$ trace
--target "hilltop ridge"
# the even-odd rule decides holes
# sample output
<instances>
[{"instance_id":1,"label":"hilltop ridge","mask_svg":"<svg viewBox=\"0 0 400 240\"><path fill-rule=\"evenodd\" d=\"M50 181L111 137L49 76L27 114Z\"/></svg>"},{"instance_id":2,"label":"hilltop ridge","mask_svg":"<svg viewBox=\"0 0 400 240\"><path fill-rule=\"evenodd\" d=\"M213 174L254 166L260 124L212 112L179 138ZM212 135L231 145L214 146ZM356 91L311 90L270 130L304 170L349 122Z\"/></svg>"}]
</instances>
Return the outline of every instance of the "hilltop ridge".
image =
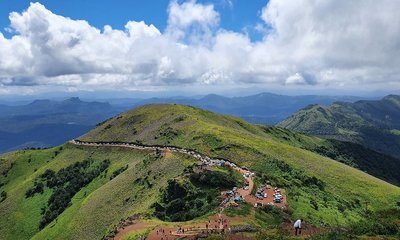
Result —
<instances>
[{"instance_id":1,"label":"hilltop ridge","mask_svg":"<svg viewBox=\"0 0 400 240\"><path fill-rule=\"evenodd\" d=\"M357 143L379 152L399 158L400 154L400 96L394 95L389 95L378 101L365 100L349 103L338 102L329 106L315 105L304 108L277 125L294 131L335 139Z\"/></svg>"}]
</instances>

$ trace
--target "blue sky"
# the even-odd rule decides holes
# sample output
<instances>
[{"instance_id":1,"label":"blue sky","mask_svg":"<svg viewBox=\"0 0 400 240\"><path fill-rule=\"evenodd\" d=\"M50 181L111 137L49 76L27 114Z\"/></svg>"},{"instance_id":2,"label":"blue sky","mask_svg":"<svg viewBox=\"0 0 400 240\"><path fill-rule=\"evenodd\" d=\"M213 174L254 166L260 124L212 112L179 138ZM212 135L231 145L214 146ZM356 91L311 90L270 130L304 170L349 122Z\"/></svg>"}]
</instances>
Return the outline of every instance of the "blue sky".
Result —
<instances>
[{"instance_id":1,"label":"blue sky","mask_svg":"<svg viewBox=\"0 0 400 240\"><path fill-rule=\"evenodd\" d=\"M178 92L192 94L222 93L264 91L299 93L318 93L342 95L358 95L362 92L398 93L400 87L400 16L397 11L400 7L400 1L384 0L379 1L369 0L340 1L334 0L315 1L311 0L157 0L51 0L45 0L34 3L23 0L1 0L0 5L0 95L31 95L49 92L63 92L67 93L117 91L155 93L166 92L172 95Z\"/></svg>"},{"instance_id":2,"label":"blue sky","mask_svg":"<svg viewBox=\"0 0 400 240\"><path fill-rule=\"evenodd\" d=\"M123 29L125 24L131 20L140 21L144 21L148 24L153 24L163 32L167 24L167 11L169 0L65 0L61 1L57 0L43 0L39 1L19 0L0 0L0 27L5 36L9 37L12 35L3 30L11 24L8 18L10 12L21 12L29 7L30 2L39 2L46 6L46 8L57 14L75 19L82 19L87 21L92 25L100 29L105 25L110 25L114 28ZM213 1L207 0L196 1L205 4L213 4L215 8L220 14L220 24L222 28L238 32L247 30L250 36L253 40L257 40L262 36L257 32L250 28L260 22L261 9L267 4L268 0L215 0Z\"/></svg>"}]
</instances>

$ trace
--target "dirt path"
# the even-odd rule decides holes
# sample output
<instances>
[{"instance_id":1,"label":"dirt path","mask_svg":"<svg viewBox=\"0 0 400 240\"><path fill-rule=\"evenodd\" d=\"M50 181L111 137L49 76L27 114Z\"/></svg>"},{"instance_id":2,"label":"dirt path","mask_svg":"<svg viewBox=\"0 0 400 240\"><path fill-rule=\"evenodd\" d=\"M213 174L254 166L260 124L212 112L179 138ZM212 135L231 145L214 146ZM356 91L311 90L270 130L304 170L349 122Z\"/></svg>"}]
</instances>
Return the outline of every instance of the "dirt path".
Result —
<instances>
[{"instance_id":1,"label":"dirt path","mask_svg":"<svg viewBox=\"0 0 400 240\"><path fill-rule=\"evenodd\" d=\"M192 224L177 224L176 228L168 227L161 227L151 231L147 238L149 240L153 240L182 239L196 239L196 237L213 233L228 232L231 227L231 222L238 222L242 221L242 217L229 217L223 214L218 213L206 220L202 223Z\"/></svg>"},{"instance_id":2,"label":"dirt path","mask_svg":"<svg viewBox=\"0 0 400 240\"><path fill-rule=\"evenodd\" d=\"M209 168L216 166L223 160L227 165L240 172L248 182L248 189L238 188L235 196L239 196L247 202L253 204L259 202L266 204L273 202L273 189L266 189L268 197L261 200L255 198L251 193L254 187L254 175L249 170L241 168L226 160L212 158L208 156L199 153L195 151L176 147L152 146L148 146L129 143L94 142L88 142L77 140L73 140L69 142L74 145L89 146L121 147L130 148L141 150L152 150L161 151L168 155L172 152L176 152L189 155L201 161ZM195 224L180 226L176 228L166 227L162 227L152 230L146 239L153 240L164 240L180 238L189 239L193 239L197 236L206 234L205 235L215 232L226 232L230 230L230 225L232 221L242 221L242 218L238 217L228 217L221 213L229 204L228 200L232 201L232 196L230 200L226 195L226 192L223 192L224 198L224 202L220 208L220 212L212 217L202 224ZM120 229L114 239L121 240L130 232L148 229L151 225L144 223L138 222ZM286 207L286 196L281 204L277 204L278 207Z\"/></svg>"},{"instance_id":3,"label":"dirt path","mask_svg":"<svg viewBox=\"0 0 400 240\"><path fill-rule=\"evenodd\" d=\"M181 153L189 155L201 161L206 165L215 166L218 162L222 160L223 159L212 158L208 156L199 153L193 150L187 149L171 146L159 146L141 145L133 143L127 143L117 142L119 143L111 142L89 142L77 140L76 141L75 139L68 142L75 145L85 146L89 146L100 147L98 146L107 147L120 147L136 149L141 150L153 150L160 151L164 152L165 151ZM234 165L233 163L229 162L229 163ZM227 162L229 161L223 160Z\"/></svg>"},{"instance_id":4,"label":"dirt path","mask_svg":"<svg viewBox=\"0 0 400 240\"><path fill-rule=\"evenodd\" d=\"M302 233L298 236L304 237L308 237L322 234L327 232L330 230L327 228L320 227L316 227L306 224L308 223L302 223ZM293 223L285 223L283 227L283 228L287 230L291 236L295 236L295 231L293 227Z\"/></svg>"},{"instance_id":5,"label":"dirt path","mask_svg":"<svg viewBox=\"0 0 400 240\"><path fill-rule=\"evenodd\" d=\"M150 225L146 223L139 222L128 226L124 227L120 229L119 230L117 234L114 238L116 240L122 240L124 236L126 236L129 232L141 230L146 229L149 227L150 227Z\"/></svg>"}]
</instances>

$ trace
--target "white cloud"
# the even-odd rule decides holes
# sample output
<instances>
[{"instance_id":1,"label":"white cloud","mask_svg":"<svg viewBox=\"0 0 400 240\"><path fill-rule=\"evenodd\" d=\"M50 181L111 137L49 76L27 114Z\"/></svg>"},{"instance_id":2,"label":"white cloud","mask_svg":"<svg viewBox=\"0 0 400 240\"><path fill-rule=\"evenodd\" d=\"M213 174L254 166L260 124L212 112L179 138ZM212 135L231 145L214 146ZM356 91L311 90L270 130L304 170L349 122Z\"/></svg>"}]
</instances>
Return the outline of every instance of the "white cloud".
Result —
<instances>
[{"instance_id":1,"label":"white cloud","mask_svg":"<svg viewBox=\"0 0 400 240\"><path fill-rule=\"evenodd\" d=\"M377 69L386 81L394 81L398 83L400 79L391 77L393 73L398 74L399 70L396 66L400 65L400 16L395 9L399 9L400 2L387 0L381 1L366 0L350 1L341 0L337 1L313 1L272 1L263 9L262 19L273 28L273 32L265 39L264 50L279 51L279 58L278 53L270 55L277 61L282 62L287 65L289 71L292 66L294 71L310 71L320 83L327 84L332 82L325 82L321 75L328 70L336 75L337 79L329 79L334 81L359 82L375 82Z\"/></svg>"},{"instance_id":2,"label":"white cloud","mask_svg":"<svg viewBox=\"0 0 400 240\"><path fill-rule=\"evenodd\" d=\"M204 5L192 0L180 3L174 0L169 4L167 28L163 33L153 25L134 21L128 22L123 30L118 30L106 25L101 31L85 21L72 19L54 14L39 3L33 3L24 13L10 13L10 27L17 34L10 39L5 38L0 32L0 79L1 93L9 92L7 88L15 90L16 86L63 86L67 89L153 89L158 87L176 85L260 85L264 86L277 85L285 86L296 85L315 87L358 87L362 84L371 88L400 87L400 15L396 13L400 6L400 1L384 0L380 1L364 0L347 1L343 0L310 1L272 0L262 10L263 25L253 26L265 34L263 40L252 42L245 33L228 31L219 27L220 15L211 4Z\"/></svg>"},{"instance_id":3,"label":"white cloud","mask_svg":"<svg viewBox=\"0 0 400 240\"><path fill-rule=\"evenodd\" d=\"M296 74L290 76L286 79L285 83L289 85L291 84L298 85L302 85L306 83L305 79L304 78L301 74L297 73L294 73Z\"/></svg>"},{"instance_id":4,"label":"white cloud","mask_svg":"<svg viewBox=\"0 0 400 240\"><path fill-rule=\"evenodd\" d=\"M172 0L169 5L168 14L169 12L168 23L166 33L178 40L188 37L191 42L197 42L196 40L206 41L212 34L212 29L218 25L219 21L219 13L214 10L214 6L210 4L205 5L197 3L196 4L196 0L192 0L179 4L176 0Z\"/></svg>"}]
</instances>

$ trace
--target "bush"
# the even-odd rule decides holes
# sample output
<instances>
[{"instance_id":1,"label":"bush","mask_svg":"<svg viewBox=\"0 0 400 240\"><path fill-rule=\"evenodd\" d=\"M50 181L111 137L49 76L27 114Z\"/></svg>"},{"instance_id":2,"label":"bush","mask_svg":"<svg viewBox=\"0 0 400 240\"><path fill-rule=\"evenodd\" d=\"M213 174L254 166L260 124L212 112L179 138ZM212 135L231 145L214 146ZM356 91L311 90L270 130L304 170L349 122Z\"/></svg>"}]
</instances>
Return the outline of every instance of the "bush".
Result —
<instances>
[{"instance_id":1,"label":"bush","mask_svg":"<svg viewBox=\"0 0 400 240\"><path fill-rule=\"evenodd\" d=\"M290 214L287 213L283 210L274 206L268 205L261 207L261 211L271 215L276 223L281 223L285 221L286 220L290 219Z\"/></svg>"},{"instance_id":2,"label":"bush","mask_svg":"<svg viewBox=\"0 0 400 240\"><path fill-rule=\"evenodd\" d=\"M2 191L0 195L0 203L4 201L7 197L7 193L8 192Z\"/></svg>"},{"instance_id":3,"label":"bush","mask_svg":"<svg viewBox=\"0 0 400 240\"><path fill-rule=\"evenodd\" d=\"M203 215L210 211L212 209L218 206L219 200L219 190L203 190L194 186L190 181L178 181L174 179L169 181L167 186L162 194L161 201L156 203L152 206L155 210L155 216L164 221L187 221Z\"/></svg>"},{"instance_id":4,"label":"bush","mask_svg":"<svg viewBox=\"0 0 400 240\"><path fill-rule=\"evenodd\" d=\"M110 177L110 181L111 180L123 172L128 169L128 163L127 165L118 169L114 171Z\"/></svg>"},{"instance_id":5,"label":"bush","mask_svg":"<svg viewBox=\"0 0 400 240\"><path fill-rule=\"evenodd\" d=\"M347 232L339 230L335 230L329 233L319 235L306 238L308 240L351 240L356 239L353 235Z\"/></svg>"},{"instance_id":6,"label":"bush","mask_svg":"<svg viewBox=\"0 0 400 240\"><path fill-rule=\"evenodd\" d=\"M190 180L194 183L205 186L218 188L221 189L230 189L236 186L237 185L237 181L233 175L233 173L228 174L223 172L217 171L203 171L205 172L194 173L190 175Z\"/></svg>"},{"instance_id":7,"label":"bush","mask_svg":"<svg viewBox=\"0 0 400 240\"><path fill-rule=\"evenodd\" d=\"M71 203L71 199L75 194L106 170L110 164L110 160L105 160L93 167L92 161L86 160L82 162L77 162L65 168L61 169L56 173L55 171L48 169L35 181L34 186L25 193L26 198L32 197L37 193L43 194L45 185L49 188L54 190L47 203L47 207L42 210L42 218L38 227L42 229L64 211Z\"/></svg>"},{"instance_id":8,"label":"bush","mask_svg":"<svg viewBox=\"0 0 400 240\"><path fill-rule=\"evenodd\" d=\"M373 236L377 235L390 236L396 236L400 235L400 222L398 221L400 218L400 209L390 209L374 213L369 217L360 221L360 222L356 223L351 226L351 232L356 235L366 235Z\"/></svg>"},{"instance_id":9,"label":"bush","mask_svg":"<svg viewBox=\"0 0 400 240\"><path fill-rule=\"evenodd\" d=\"M35 182L33 187L27 190L26 194L25 192L25 197L27 198L32 197L37 193L43 194L44 190L44 184L41 182Z\"/></svg>"},{"instance_id":10,"label":"bush","mask_svg":"<svg viewBox=\"0 0 400 240\"><path fill-rule=\"evenodd\" d=\"M310 203L316 211L317 209L318 211L318 203L314 200L316 199L312 199L311 198Z\"/></svg>"}]
</instances>

